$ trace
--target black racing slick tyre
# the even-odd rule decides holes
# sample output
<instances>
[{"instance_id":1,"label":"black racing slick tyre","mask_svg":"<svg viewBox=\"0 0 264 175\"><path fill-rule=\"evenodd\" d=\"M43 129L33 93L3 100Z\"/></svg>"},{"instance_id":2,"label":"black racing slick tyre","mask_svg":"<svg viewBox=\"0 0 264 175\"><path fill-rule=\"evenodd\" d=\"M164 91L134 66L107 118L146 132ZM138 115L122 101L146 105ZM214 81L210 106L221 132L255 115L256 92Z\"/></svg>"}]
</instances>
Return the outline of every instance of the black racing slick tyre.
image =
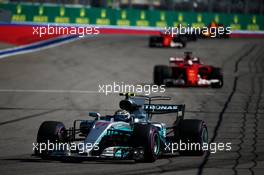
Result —
<instances>
[{"instance_id":1,"label":"black racing slick tyre","mask_svg":"<svg viewBox=\"0 0 264 175\"><path fill-rule=\"evenodd\" d=\"M222 70L219 68L213 68L213 70L211 74L211 79L215 79L219 80L219 82L213 83L211 83L211 87L214 88L222 88L224 84Z\"/></svg>"},{"instance_id":2,"label":"black racing slick tyre","mask_svg":"<svg viewBox=\"0 0 264 175\"><path fill-rule=\"evenodd\" d=\"M159 85L160 85L164 84L164 80L168 78L171 78L172 76L172 72L171 68L165 65L156 65L154 68L153 76L154 84Z\"/></svg>"},{"instance_id":3,"label":"black racing slick tyre","mask_svg":"<svg viewBox=\"0 0 264 175\"><path fill-rule=\"evenodd\" d=\"M186 42L184 41L180 41L181 44L182 45L177 48L182 48L186 47Z\"/></svg>"},{"instance_id":4,"label":"black racing slick tyre","mask_svg":"<svg viewBox=\"0 0 264 175\"><path fill-rule=\"evenodd\" d=\"M172 40L176 43L182 44L177 47L178 48L184 48L186 46L187 38L185 37L176 37Z\"/></svg>"},{"instance_id":5,"label":"black racing slick tyre","mask_svg":"<svg viewBox=\"0 0 264 175\"><path fill-rule=\"evenodd\" d=\"M149 41L149 47L161 47L162 45L163 38L159 36L150 36Z\"/></svg>"},{"instance_id":6,"label":"black racing slick tyre","mask_svg":"<svg viewBox=\"0 0 264 175\"><path fill-rule=\"evenodd\" d=\"M134 125L133 134L133 144L135 148L138 147L143 147L144 153L143 160L135 160L138 162L152 162L156 161L160 153L161 148L160 137L159 133L156 127L152 125L148 124L136 124Z\"/></svg>"},{"instance_id":7,"label":"black racing slick tyre","mask_svg":"<svg viewBox=\"0 0 264 175\"><path fill-rule=\"evenodd\" d=\"M153 37L150 37L149 40L149 47L155 47L156 45L155 46L155 41Z\"/></svg>"},{"instance_id":8,"label":"black racing slick tyre","mask_svg":"<svg viewBox=\"0 0 264 175\"><path fill-rule=\"evenodd\" d=\"M195 119L185 119L181 121L180 126L180 137L179 150L180 155L191 156L201 156L203 155L205 151L202 148L204 143L208 144L208 132L207 127L204 121ZM180 147L181 146L182 144L182 147Z\"/></svg>"},{"instance_id":9,"label":"black racing slick tyre","mask_svg":"<svg viewBox=\"0 0 264 175\"><path fill-rule=\"evenodd\" d=\"M66 142L67 136L67 131L63 123L62 122L52 121L45 121L40 125L37 136L37 143L40 144L46 144L47 147L47 143L55 143ZM46 149L45 151L39 152L39 150L35 150L35 154L40 156L41 158L45 158L50 155L51 150Z\"/></svg>"}]
</instances>

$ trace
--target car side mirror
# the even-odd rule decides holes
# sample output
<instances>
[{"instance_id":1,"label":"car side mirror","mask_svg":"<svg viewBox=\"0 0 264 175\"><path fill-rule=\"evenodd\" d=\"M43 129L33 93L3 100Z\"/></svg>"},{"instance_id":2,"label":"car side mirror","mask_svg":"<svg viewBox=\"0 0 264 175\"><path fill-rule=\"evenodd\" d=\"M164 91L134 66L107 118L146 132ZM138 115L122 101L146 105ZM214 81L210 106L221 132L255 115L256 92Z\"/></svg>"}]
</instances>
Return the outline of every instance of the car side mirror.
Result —
<instances>
[{"instance_id":1,"label":"car side mirror","mask_svg":"<svg viewBox=\"0 0 264 175\"><path fill-rule=\"evenodd\" d=\"M96 112L89 112L89 116L97 118L100 118L101 114L100 116L100 113Z\"/></svg>"}]
</instances>

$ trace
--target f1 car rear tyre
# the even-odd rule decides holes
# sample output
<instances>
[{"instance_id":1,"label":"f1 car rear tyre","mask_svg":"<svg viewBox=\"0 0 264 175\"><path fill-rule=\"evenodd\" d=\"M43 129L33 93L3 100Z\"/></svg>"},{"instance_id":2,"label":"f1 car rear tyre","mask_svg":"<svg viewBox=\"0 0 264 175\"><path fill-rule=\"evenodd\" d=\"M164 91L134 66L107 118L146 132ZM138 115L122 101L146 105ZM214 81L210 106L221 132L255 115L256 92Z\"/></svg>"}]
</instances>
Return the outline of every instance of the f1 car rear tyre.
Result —
<instances>
[{"instance_id":1,"label":"f1 car rear tyre","mask_svg":"<svg viewBox=\"0 0 264 175\"><path fill-rule=\"evenodd\" d=\"M222 70L219 68L214 68L211 74L211 79L215 79L219 80L219 82L213 83L211 83L211 87L214 88L222 88L224 84Z\"/></svg>"},{"instance_id":2,"label":"f1 car rear tyre","mask_svg":"<svg viewBox=\"0 0 264 175\"><path fill-rule=\"evenodd\" d=\"M47 142L52 143L60 142L64 142L66 141L67 133L66 129L63 123L62 122L52 121L44 121L40 126L37 136L37 143L42 143L47 144ZM42 152L34 152L38 155L43 158L46 158L49 154L50 151L46 150ZM47 145L46 146L47 148Z\"/></svg>"},{"instance_id":3,"label":"f1 car rear tyre","mask_svg":"<svg viewBox=\"0 0 264 175\"><path fill-rule=\"evenodd\" d=\"M153 76L154 82L154 84L160 85L164 84L164 80L167 78L171 78L172 76L172 72L171 68L165 65L156 65L154 68Z\"/></svg>"},{"instance_id":4,"label":"f1 car rear tyre","mask_svg":"<svg viewBox=\"0 0 264 175\"><path fill-rule=\"evenodd\" d=\"M201 156L203 155L205 151L202 148L202 147L204 143L208 143L208 132L207 127L204 121L196 119L184 119L180 124L180 136L179 151L180 155L195 156ZM185 145L181 147L180 148L181 145Z\"/></svg>"},{"instance_id":5,"label":"f1 car rear tyre","mask_svg":"<svg viewBox=\"0 0 264 175\"><path fill-rule=\"evenodd\" d=\"M173 37L173 41L176 43L182 44L177 47L178 48L184 48L186 46L187 38L182 37L184 38L179 37L175 37L174 39Z\"/></svg>"},{"instance_id":6,"label":"f1 car rear tyre","mask_svg":"<svg viewBox=\"0 0 264 175\"><path fill-rule=\"evenodd\" d=\"M152 125L148 124L136 124L134 125L133 138L133 143L134 147L143 147L144 152L144 156L143 160L135 160L138 162L154 162L158 157L160 153L161 146L160 142L160 138L159 133L156 127Z\"/></svg>"},{"instance_id":7,"label":"f1 car rear tyre","mask_svg":"<svg viewBox=\"0 0 264 175\"><path fill-rule=\"evenodd\" d=\"M162 44L163 38L159 36L150 36L149 41L149 47L156 47L160 46L161 48Z\"/></svg>"}]
</instances>

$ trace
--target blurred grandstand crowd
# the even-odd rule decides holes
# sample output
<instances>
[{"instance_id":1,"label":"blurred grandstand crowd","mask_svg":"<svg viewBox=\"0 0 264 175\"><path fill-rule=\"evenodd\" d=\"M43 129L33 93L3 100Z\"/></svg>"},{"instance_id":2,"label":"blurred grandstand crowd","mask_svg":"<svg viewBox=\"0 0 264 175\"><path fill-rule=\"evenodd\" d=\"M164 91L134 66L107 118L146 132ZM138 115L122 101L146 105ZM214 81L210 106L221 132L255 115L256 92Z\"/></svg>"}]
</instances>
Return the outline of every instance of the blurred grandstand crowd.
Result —
<instances>
[{"instance_id":1,"label":"blurred grandstand crowd","mask_svg":"<svg viewBox=\"0 0 264 175\"><path fill-rule=\"evenodd\" d=\"M97 7L121 8L128 8L149 9L175 10L189 11L202 12L214 12L237 13L241 13L245 14L249 13L260 14L264 14L264 0L9 0L9 2L25 2L34 3L38 2L43 3L69 4L83 5ZM0 0L0 2L7 1L8 3L8 0Z\"/></svg>"}]
</instances>

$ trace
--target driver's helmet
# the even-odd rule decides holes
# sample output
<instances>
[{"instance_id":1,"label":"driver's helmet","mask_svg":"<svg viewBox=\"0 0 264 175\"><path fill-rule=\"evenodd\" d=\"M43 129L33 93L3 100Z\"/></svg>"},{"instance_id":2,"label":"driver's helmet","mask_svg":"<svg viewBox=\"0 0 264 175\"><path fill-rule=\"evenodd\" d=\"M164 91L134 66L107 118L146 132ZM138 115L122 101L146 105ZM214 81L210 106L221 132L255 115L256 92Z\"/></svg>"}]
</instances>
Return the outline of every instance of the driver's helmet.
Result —
<instances>
[{"instance_id":1,"label":"driver's helmet","mask_svg":"<svg viewBox=\"0 0 264 175\"><path fill-rule=\"evenodd\" d=\"M128 111L124 110L119 109L121 110L117 110L114 115L114 119L118 121L123 121L127 122L130 121L131 117L130 113Z\"/></svg>"}]
</instances>

